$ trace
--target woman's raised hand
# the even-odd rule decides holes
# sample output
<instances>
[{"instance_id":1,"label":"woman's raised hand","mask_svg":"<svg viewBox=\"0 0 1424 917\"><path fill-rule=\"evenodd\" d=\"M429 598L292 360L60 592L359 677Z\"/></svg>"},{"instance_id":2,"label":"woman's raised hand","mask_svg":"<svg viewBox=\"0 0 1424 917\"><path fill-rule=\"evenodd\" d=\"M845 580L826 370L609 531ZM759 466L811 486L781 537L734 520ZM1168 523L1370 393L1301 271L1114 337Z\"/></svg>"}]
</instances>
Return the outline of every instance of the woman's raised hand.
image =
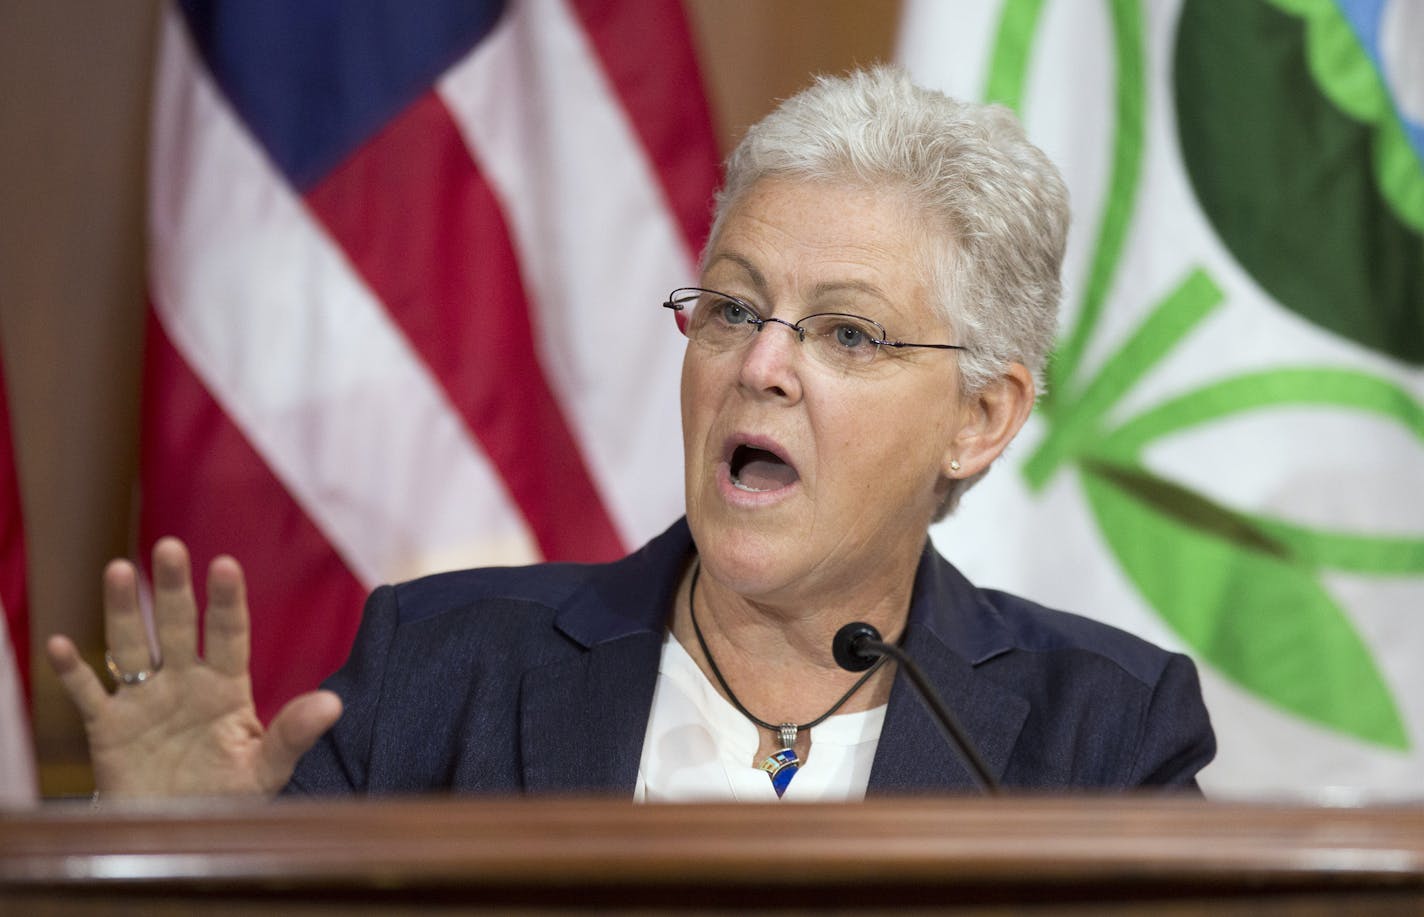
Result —
<instances>
[{"instance_id":1,"label":"woman's raised hand","mask_svg":"<svg viewBox=\"0 0 1424 917\"><path fill-rule=\"evenodd\" d=\"M204 632L205 657L197 656L198 616L186 547L175 538L164 538L153 548L153 615L161 658L153 661L138 598L136 569L125 560L111 561L104 573L104 615L106 640L117 690L110 694L67 637L51 636L47 646L49 661L84 719L97 789L105 796L274 795L286 784L300 756L341 716L341 701L330 691L314 691L291 700L264 730L254 707L249 672L249 621L242 570L233 557L217 557L209 567Z\"/></svg>"}]
</instances>

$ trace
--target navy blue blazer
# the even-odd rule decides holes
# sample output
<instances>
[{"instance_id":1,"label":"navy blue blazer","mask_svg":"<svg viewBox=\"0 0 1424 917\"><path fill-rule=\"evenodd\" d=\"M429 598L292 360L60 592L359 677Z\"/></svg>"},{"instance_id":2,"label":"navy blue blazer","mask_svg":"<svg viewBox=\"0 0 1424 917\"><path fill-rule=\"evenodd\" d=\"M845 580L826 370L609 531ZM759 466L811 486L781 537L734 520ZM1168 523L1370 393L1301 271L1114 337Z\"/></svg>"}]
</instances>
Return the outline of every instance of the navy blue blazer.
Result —
<instances>
[{"instance_id":1,"label":"navy blue blazer","mask_svg":"<svg viewBox=\"0 0 1424 917\"><path fill-rule=\"evenodd\" d=\"M349 660L326 683L346 704L342 718L300 761L287 791L319 793L416 793L445 790L480 793L606 793L632 797L666 628L680 573L694 548L684 519L635 553L613 564L556 564L445 573L378 589L371 595ZM1006 787L1038 790L1103 789L1158 785L1195 788L1195 775L1215 754L1215 742L1192 662L1099 622L1048 609L1007 593L977 589L926 542L918 568L903 646L915 657L956 715L993 773ZM867 793L974 791L972 778L902 674L895 679Z\"/></svg>"}]
</instances>

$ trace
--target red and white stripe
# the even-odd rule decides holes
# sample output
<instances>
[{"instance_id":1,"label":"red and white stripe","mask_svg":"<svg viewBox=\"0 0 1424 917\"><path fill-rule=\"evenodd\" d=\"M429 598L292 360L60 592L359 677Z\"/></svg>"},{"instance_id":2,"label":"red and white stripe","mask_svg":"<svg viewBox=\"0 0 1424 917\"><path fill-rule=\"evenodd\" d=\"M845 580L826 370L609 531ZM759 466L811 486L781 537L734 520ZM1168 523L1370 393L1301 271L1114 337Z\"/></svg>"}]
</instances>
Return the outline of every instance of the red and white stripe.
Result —
<instances>
[{"instance_id":1,"label":"red and white stripe","mask_svg":"<svg viewBox=\"0 0 1424 917\"><path fill-rule=\"evenodd\" d=\"M145 542L168 531L186 538L198 560L231 551L248 567L254 613L254 680L264 712L328 674L344 658L365 588L439 569L555 558L596 559L616 556L661 530L682 511L677 389L681 346L657 307L666 291L693 278L715 165L681 175L662 153L678 135L642 127L650 105L682 105L707 131L705 100L622 93L628 65L605 66L629 23L609 14L618 4L533 0L513 5L493 34L304 198L287 184L218 92L175 12L165 17L156 92L150 217L152 298L143 492ZM685 30L666 39L691 60L684 24L639 20L645 40L657 49L658 28Z\"/></svg>"},{"instance_id":2,"label":"red and white stripe","mask_svg":"<svg viewBox=\"0 0 1424 917\"><path fill-rule=\"evenodd\" d=\"M30 738L28 706L19 671L18 660L5 626L0 627L0 807L31 802L36 798L35 764ZM5 623L0 615L0 625Z\"/></svg>"},{"instance_id":3,"label":"red and white stripe","mask_svg":"<svg viewBox=\"0 0 1424 917\"><path fill-rule=\"evenodd\" d=\"M2 368L0 368L0 806L25 804L35 800L37 793L35 765L31 740L28 695L28 602L23 520L11 435L10 415Z\"/></svg>"}]
</instances>

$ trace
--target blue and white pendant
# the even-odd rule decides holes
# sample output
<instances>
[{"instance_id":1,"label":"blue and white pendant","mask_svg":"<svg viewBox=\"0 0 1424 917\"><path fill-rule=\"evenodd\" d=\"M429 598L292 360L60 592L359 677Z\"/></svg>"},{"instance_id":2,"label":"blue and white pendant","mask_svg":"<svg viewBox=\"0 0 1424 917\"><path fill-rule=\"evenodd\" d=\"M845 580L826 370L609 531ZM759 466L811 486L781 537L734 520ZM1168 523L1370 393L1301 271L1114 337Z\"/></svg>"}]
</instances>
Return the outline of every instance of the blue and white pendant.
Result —
<instances>
[{"instance_id":1,"label":"blue and white pendant","mask_svg":"<svg viewBox=\"0 0 1424 917\"><path fill-rule=\"evenodd\" d=\"M784 748L769 756L758 766L768 773L778 798L783 796L792 779L799 768L799 758L794 748Z\"/></svg>"}]
</instances>

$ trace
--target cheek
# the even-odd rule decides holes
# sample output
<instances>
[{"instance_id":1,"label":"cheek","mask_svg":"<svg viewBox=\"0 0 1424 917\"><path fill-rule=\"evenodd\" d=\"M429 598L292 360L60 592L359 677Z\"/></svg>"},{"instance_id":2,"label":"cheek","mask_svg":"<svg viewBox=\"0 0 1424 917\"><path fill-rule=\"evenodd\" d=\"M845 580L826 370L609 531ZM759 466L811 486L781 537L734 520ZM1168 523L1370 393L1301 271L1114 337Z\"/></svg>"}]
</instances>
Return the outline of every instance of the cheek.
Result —
<instances>
[{"instance_id":1,"label":"cheek","mask_svg":"<svg viewBox=\"0 0 1424 917\"><path fill-rule=\"evenodd\" d=\"M877 400L868 405L847 398L822 404L820 412L823 454L835 457L824 463L824 471L840 484L839 492L860 497L917 492L938 482L942 455L948 449L956 426L957 413L944 404L942 391L917 390Z\"/></svg>"},{"instance_id":2,"label":"cheek","mask_svg":"<svg viewBox=\"0 0 1424 917\"><path fill-rule=\"evenodd\" d=\"M685 354L682 368L680 398L684 442L690 458L694 448L702 444L713 415L718 391L716 362L699 353L695 348L689 347Z\"/></svg>"},{"instance_id":3,"label":"cheek","mask_svg":"<svg viewBox=\"0 0 1424 917\"><path fill-rule=\"evenodd\" d=\"M694 393L698 391L697 376L692 353L689 348L684 358L681 372L680 393L681 423L685 449L687 459L692 459L693 431L695 414Z\"/></svg>"},{"instance_id":4,"label":"cheek","mask_svg":"<svg viewBox=\"0 0 1424 917\"><path fill-rule=\"evenodd\" d=\"M837 399L822 398L819 403L807 404L816 435L819 472L826 480L837 482L839 491L848 495L862 493L868 488L873 489L876 481L887 471L889 452L888 441L893 439L894 426L886 426L873 405L858 404L855 398L844 397Z\"/></svg>"}]
</instances>

